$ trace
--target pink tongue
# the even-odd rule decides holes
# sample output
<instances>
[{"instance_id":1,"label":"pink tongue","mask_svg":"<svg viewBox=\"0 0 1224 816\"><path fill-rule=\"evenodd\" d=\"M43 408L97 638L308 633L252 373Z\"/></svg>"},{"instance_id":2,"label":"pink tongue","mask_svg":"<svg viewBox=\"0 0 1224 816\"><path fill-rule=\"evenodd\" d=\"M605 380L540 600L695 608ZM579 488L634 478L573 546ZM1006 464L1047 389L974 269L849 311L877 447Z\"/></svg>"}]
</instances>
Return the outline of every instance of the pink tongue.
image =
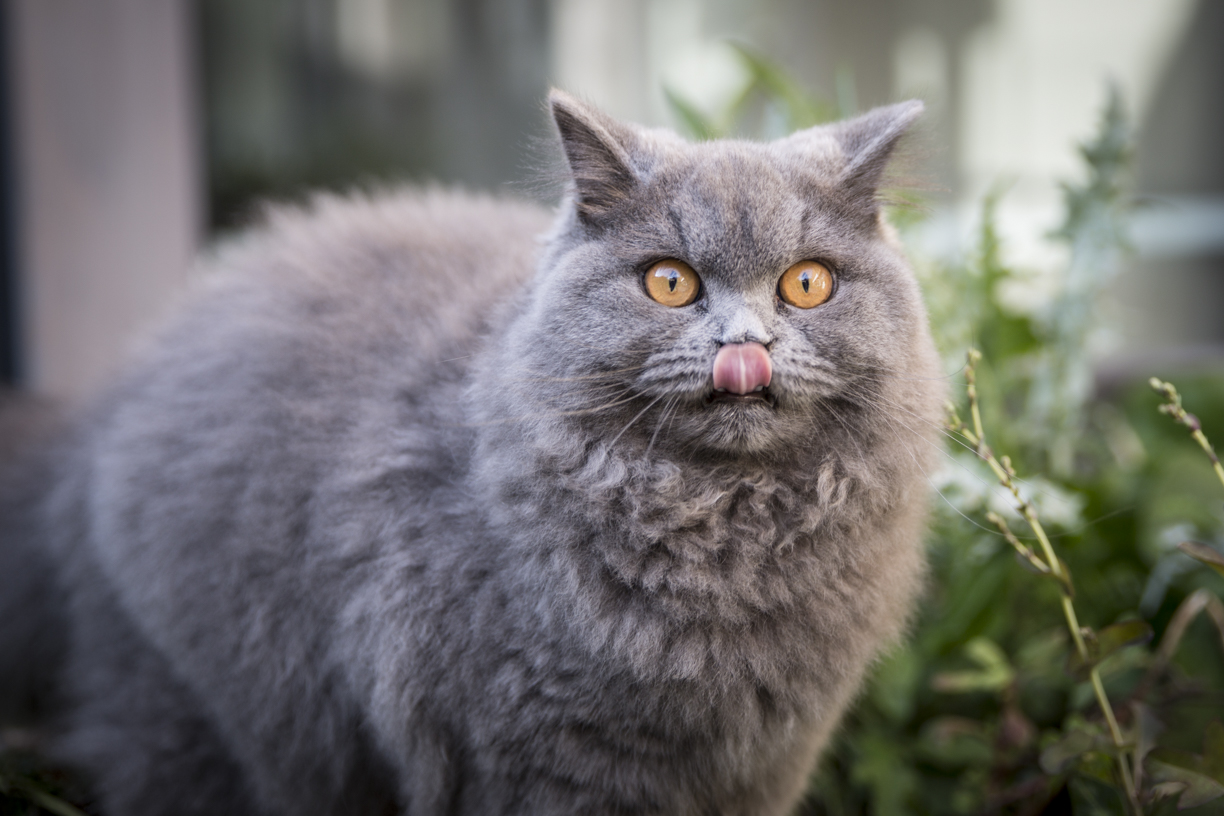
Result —
<instances>
[{"instance_id":1,"label":"pink tongue","mask_svg":"<svg viewBox=\"0 0 1224 816\"><path fill-rule=\"evenodd\" d=\"M713 376L715 390L724 389L732 393L743 395L751 393L759 387L769 386L771 378L771 365L768 352L761 343L749 342L750 343L724 345L717 354L713 366Z\"/></svg>"}]
</instances>

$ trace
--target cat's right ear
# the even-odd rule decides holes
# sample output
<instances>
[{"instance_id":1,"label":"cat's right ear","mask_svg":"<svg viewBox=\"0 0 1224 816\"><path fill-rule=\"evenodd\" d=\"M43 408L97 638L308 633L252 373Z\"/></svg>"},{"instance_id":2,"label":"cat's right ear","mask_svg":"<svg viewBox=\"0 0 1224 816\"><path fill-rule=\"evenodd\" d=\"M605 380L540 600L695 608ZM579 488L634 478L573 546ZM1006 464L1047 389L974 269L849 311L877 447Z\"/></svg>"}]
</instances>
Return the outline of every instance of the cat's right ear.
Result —
<instances>
[{"instance_id":1,"label":"cat's right ear","mask_svg":"<svg viewBox=\"0 0 1224 816\"><path fill-rule=\"evenodd\" d=\"M630 129L561 91L554 89L549 93L549 104L574 183L575 203L579 217L586 223L596 225L630 197L638 182L628 150L636 137Z\"/></svg>"}]
</instances>

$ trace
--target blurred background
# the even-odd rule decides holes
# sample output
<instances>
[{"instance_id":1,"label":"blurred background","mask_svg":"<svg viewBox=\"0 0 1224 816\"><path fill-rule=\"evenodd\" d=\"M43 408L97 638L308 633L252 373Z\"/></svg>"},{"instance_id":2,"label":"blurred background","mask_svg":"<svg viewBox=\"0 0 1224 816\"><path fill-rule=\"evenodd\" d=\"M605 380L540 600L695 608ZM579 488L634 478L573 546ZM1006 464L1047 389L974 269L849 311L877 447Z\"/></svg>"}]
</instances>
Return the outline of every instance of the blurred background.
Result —
<instances>
[{"instance_id":1,"label":"blurred background","mask_svg":"<svg viewBox=\"0 0 1224 816\"><path fill-rule=\"evenodd\" d=\"M578 93L619 117L656 125L678 125L665 91L705 111L719 111L750 79L737 44L780 68L812 97L846 113L916 95L929 103L920 143L928 213L915 239L929 255L954 254L964 246L984 192L1004 185L998 216L1010 264L1032 271L1031 290L1039 293L1061 261L1045 234L1060 219L1058 180L1083 174L1073 146L1094 133L1110 81L1117 83L1139 136L1134 182L1144 204L1135 214L1131 254L1114 292L1117 332L1104 363L1146 358L1215 359L1224 330L1224 4L1205 0L375 0L5 0L0 115L0 376L12 383L71 398L98 388L142 331L164 313L188 280L192 258L209 242L249 222L258 200L296 198L307 190L396 181L454 184L530 197L551 136L542 101L550 84ZM1014 286L1018 309L1029 294Z\"/></svg>"}]
</instances>

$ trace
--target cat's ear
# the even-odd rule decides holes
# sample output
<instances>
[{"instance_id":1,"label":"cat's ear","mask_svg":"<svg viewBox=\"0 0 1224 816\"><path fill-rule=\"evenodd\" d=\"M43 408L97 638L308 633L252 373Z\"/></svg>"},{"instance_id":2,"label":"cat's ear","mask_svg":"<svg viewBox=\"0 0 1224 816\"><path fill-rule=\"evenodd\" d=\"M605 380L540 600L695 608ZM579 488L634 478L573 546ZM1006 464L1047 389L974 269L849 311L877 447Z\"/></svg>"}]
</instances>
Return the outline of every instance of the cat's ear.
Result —
<instances>
[{"instance_id":1,"label":"cat's ear","mask_svg":"<svg viewBox=\"0 0 1224 816\"><path fill-rule=\"evenodd\" d=\"M575 202L579 217L588 223L594 224L630 197L638 182L629 151L636 138L632 130L559 90L553 89L549 95L549 105L571 173L575 188Z\"/></svg>"},{"instance_id":2,"label":"cat's ear","mask_svg":"<svg viewBox=\"0 0 1224 816\"><path fill-rule=\"evenodd\" d=\"M872 110L858 117L834 124L818 126L791 135L782 143L819 168L822 177L829 180L846 198L852 208L866 218L874 218L878 209L877 191L889 160L897 143L923 110L923 102L914 100Z\"/></svg>"},{"instance_id":3,"label":"cat's ear","mask_svg":"<svg viewBox=\"0 0 1224 816\"><path fill-rule=\"evenodd\" d=\"M876 194L888 162L899 140L924 110L924 104L917 99L877 108L862 115L832 126L832 132L842 151L845 162L839 177L839 185L860 207L873 213L876 208Z\"/></svg>"}]
</instances>

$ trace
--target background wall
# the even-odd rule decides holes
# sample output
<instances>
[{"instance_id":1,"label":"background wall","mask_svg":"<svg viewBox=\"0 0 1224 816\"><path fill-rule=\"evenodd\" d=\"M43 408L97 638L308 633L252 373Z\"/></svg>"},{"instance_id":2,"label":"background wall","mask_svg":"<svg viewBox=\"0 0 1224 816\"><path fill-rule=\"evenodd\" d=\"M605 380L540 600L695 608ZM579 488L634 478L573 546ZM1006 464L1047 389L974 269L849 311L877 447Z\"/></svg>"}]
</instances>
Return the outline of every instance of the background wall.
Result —
<instances>
[{"instance_id":1,"label":"background wall","mask_svg":"<svg viewBox=\"0 0 1224 816\"><path fill-rule=\"evenodd\" d=\"M184 283L187 265L201 237L202 161L197 117L193 13L187 3L158 0L12 0L5 6L10 180L5 254L10 258L9 373L39 391L72 396L97 388L124 352L136 332L165 307Z\"/></svg>"},{"instance_id":2,"label":"background wall","mask_svg":"<svg viewBox=\"0 0 1224 816\"><path fill-rule=\"evenodd\" d=\"M1182 0L470 0L9 0L3 6L6 137L0 206L0 342L0 375L49 393L78 397L98 387L140 333L168 308L188 277L189 259L202 242L247 223L257 200L300 196L306 189L392 181L456 183L548 198L553 192L533 183L552 154L542 98L551 83L580 93L619 116L652 124L674 124L664 88L714 111L746 82L745 67L727 41L736 41L780 66L811 94L850 112L915 94L928 100L924 164L933 201L923 242L929 252L953 253L963 246L983 192L1002 181L1010 186L1000 214L1008 252L1039 278L1057 266L1042 235L1058 218L1058 178L1079 172L1072 146L1093 131L1110 78L1120 85L1139 128L1138 188L1151 204L1137 214L1134 257L1117 288L1122 340L1114 354L1151 352L1213 356L1224 335L1224 164L1217 146L1224 142L1224 5Z\"/></svg>"}]
</instances>

